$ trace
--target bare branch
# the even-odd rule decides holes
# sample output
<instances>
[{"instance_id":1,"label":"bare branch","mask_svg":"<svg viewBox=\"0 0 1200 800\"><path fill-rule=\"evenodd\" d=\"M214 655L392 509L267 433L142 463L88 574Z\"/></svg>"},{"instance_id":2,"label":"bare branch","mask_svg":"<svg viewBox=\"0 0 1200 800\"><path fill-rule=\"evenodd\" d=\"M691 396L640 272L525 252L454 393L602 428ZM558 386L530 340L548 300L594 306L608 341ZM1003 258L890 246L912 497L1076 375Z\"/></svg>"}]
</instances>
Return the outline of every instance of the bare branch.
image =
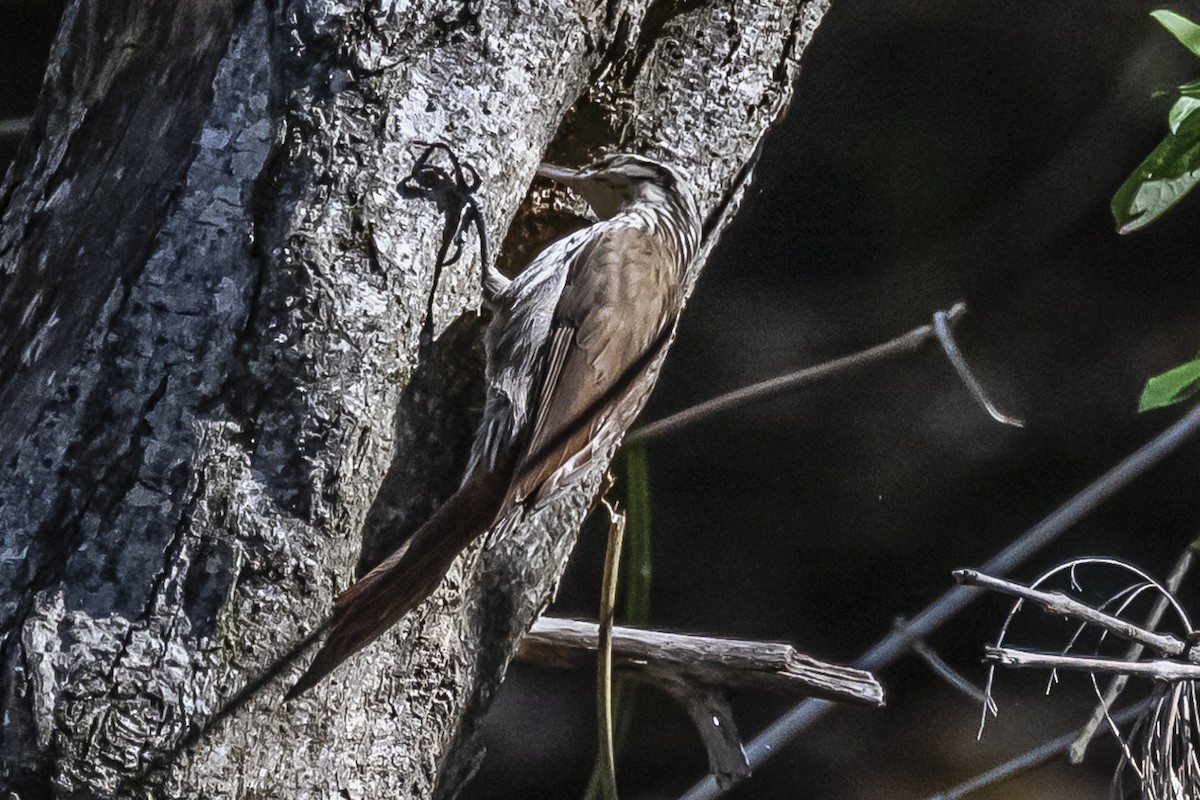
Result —
<instances>
[{"instance_id":1,"label":"bare branch","mask_svg":"<svg viewBox=\"0 0 1200 800\"><path fill-rule=\"evenodd\" d=\"M840 701L879 706L884 704L883 689L870 674L860 670L826 663L799 653L790 644L705 637L617 626L613 630L613 653L615 666L639 679L656 681L656 673L670 673L699 685L732 688L750 687L796 691ZM582 667L592 664L597 638L597 624L587 621L541 617L522 641L515 657L522 662L548 667Z\"/></svg>"},{"instance_id":2,"label":"bare branch","mask_svg":"<svg viewBox=\"0 0 1200 800\"><path fill-rule=\"evenodd\" d=\"M974 374L953 338L948 317L941 311L934 313L933 322L934 332L947 357L966 387L975 399L996 422L1019 428L1024 427L1024 421L1001 412L988 397L981 383Z\"/></svg>"},{"instance_id":3,"label":"bare branch","mask_svg":"<svg viewBox=\"0 0 1200 800\"><path fill-rule=\"evenodd\" d=\"M935 336L934 325L926 324L879 345L857 353L754 384L717 397L648 424L630 433L627 438L629 442L644 441L671 433L719 414L870 365L876 362L893 356L914 352ZM946 312L936 312L935 317L941 315L947 326L954 325L967 311L966 303L959 302Z\"/></svg>"},{"instance_id":4,"label":"bare branch","mask_svg":"<svg viewBox=\"0 0 1200 800\"><path fill-rule=\"evenodd\" d=\"M1013 542L983 566L983 571L992 574L1004 574L1021 564L1115 494L1162 460L1200 431L1200 405L1194 405L1181 418L1152 440L1119 463ZM904 630L893 630L854 663L856 668L868 670L880 670L910 651L911 640L930 635L981 595L974 589L958 586L945 593L910 621ZM746 747L751 769L756 769L772 755L826 715L835 705L819 699L809 698L798 704L765 730ZM714 800L724 794L724 789L710 776L700 780L683 796L683 800Z\"/></svg>"},{"instance_id":5,"label":"bare branch","mask_svg":"<svg viewBox=\"0 0 1200 800\"><path fill-rule=\"evenodd\" d=\"M1040 606L1049 614L1073 617L1106 630L1127 640L1140 643L1168 656L1177 656L1188 654L1191 660L1195 660L1189 652L1187 643L1174 636L1150 631L1121 618L1098 610L1056 591L1050 592L1029 588L1018 583L990 576L975 570L963 569L954 571L953 575L960 583L979 587L1028 600Z\"/></svg>"},{"instance_id":6,"label":"bare branch","mask_svg":"<svg viewBox=\"0 0 1200 800\"><path fill-rule=\"evenodd\" d=\"M1200 665L1164 660L1135 662L1097 657L1064 655L1034 652L1004 647L986 647L985 654L986 660L1011 668L1048 669L1060 669L1078 671L1114 673L1151 678L1164 681L1200 680Z\"/></svg>"},{"instance_id":7,"label":"bare branch","mask_svg":"<svg viewBox=\"0 0 1200 800\"><path fill-rule=\"evenodd\" d=\"M1101 725L1106 719L1107 710L1111 708L1120 695L1128 681L1128 676L1118 675L1112 679L1102 699L1070 748L1069 759L1072 764L1082 763L1087 747ZM1172 594L1176 593L1193 564L1198 550L1200 550L1200 537L1188 545L1174 566L1166 582L1166 588ZM1143 626L1150 631L1156 629L1168 607L1168 598L1158 597ZM1141 644L1133 643L1123 656L1126 661L1134 661L1140 657L1143 648Z\"/></svg>"},{"instance_id":8,"label":"bare branch","mask_svg":"<svg viewBox=\"0 0 1200 800\"><path fill-rule=\"evenodd\" d=\"M708 757L710 774L715 776L720 785L729 786L733 782L749 775L749 766L732 711L724 691L716 688L696 685L673 674L655 671L655 682L685 709L700 735Z\"/></svg>"},{"instance_id":9,"label":"bare branch","mask_svg":"<svg viewBox=\"0 0 1200 800\"><path fill-rule=\"evenodd\" d=\"M0 138L20 138L24 136L31 122L32 118L28 116L4 119L0 119Z\"/></svg>"},{"instance_id":10,"label":"bare branch","mask_svg":"<svg viewBox=\"0 0 1200 800\"><path fill-rule=\"evenodd\" d=\"M923 640L917 639L911 642L911 649L936 675L953 688L975 702L985 703L989 700L983 690L977 687L947 663L930 647Z\"/></svg>"}]
</instances>

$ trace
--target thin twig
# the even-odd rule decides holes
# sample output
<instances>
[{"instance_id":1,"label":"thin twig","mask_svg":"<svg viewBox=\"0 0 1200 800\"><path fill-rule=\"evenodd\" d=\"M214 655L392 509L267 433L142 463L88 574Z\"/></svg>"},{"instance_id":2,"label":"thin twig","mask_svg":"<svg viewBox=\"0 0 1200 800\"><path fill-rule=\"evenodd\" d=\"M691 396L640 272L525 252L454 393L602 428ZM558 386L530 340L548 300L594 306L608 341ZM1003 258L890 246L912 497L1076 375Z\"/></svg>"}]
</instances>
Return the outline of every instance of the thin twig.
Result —
<instances>
[{"instance_id":1,"label":"thin twig","mask_svg":"<svg viewBox=\"0 0 1200 800\"><path fill-rule=\"evenodd\" d=\"M867 366L877 361L897 355L913 352L935 337L934 326L927 323L884 343L857 353L754 384L711 399L634 430L626 437L629 442L644 441L665 435L705 420L712 416L784 393L827 378ZM956 323L967 311L965 303L959 302L946 312L936 312L943 316L948 326Z\"/></svg>"},{"instance_id":2,"label":"thin twig","mask_svg":"<svg viewBox=\"0 0 1200 800\"><path fill-rule=\"evenodd\" d=\"M601 783L601 797L611 800L617 800L617 792L613 735L612 676L613 664L613 630L621 551L625 527L625 516L605 499L604 505L610 520L601 591L597 647L597 687L598 760Z\"/></svg>"},{"instance_id":3,"label":"thin twig","mask_svg":"<svg viewBox=\"0 0 1200 800\"><path fill-rule=\"evenodd\" d=\"M27 116L7 119L0 119L0 137L11 138L19 138L24 136L32 121L32 117Z\"/></svg>"},{"instance_id":4,"label":"thin twig","mask_svg":"<svg viewBox=\"0 0 1200 800\"><path fill-rule=\"evenodd\" d=\"M910 644L911 650L939 677L949 685L973 701L986 704L987 698L984 692L952 667L921 639L914 639ZM906 624L904 620L897 620L897 627L902 627Z\"/></svg>"},{"instance_id":5,"label":"thin twig","mask_svg":"<svg viewBox=\"0 0 1200 800\"><path fill-rule=\"evenodd\" d=\"M960 800L975 792L1002 782L1047 763L1063 754L1077 735L1075 731L1047 742L950 789L927 798L927 800ZM1113 714L1113 721L1119 726L1135 719L1146 710L1149 702L1142 702Z\"/></svg>"},{"instance_id":6,"label":"thin twig","mask_svg":"<svg viewBox=\"0 0 1200 800\"><path fill-rule=\"evenodd\" d=\"M1081 730L1076 740L1072 743L1069 754L1069 762L1076 765L1082 762L1089 744L1102 724L1106 721L1107 710L1111 708L1124 689L1128 681L1128 676L1118 675L1112 679L1103 696L1101 703L1097 705L1088 721ZM1166 589L1174 595L1194 563L1197 552L1200 548L1200 537L1188 545L1175 564L1166 582ZM1168 598L1159 596L1147 617L1143 626L1150 631L1156 629L1168 607ZM1123 658L1128 661L1135 661L1141 656L1143 645L1132 643Z\"/></svg>"},{"instance_id":7,"label":"thin twig","mask_svg":"<svg viewBox=\"0 0 1200 800\"><path fill-rule=\"evenodd\" d=\"M1008 647L986 647L984 659L1006 667L1022 669L1057 669L1077 671L1112 673L1151 678L1164 681L1200 680L1200 665L1167 660L1141 661L1131 662L1122 660L1088 656L1075 656L1027 651Z\"/></svg>"},{"instance_id":8,"label":"thin twig","mask_svg":"<svg viewBox=\"0 0 1200 800\"><path fill-rule=\"evenodd\" d=\"M1166 656L1179 656L1187 654L1189 648L1186 642L1174 636L1150 631L1121 618L1096 609L1057 591L1051 592L1030 588L1018 583L984 574L976 570L962 569L952 573L961 584L977 586L989 590L1026 599L1042 607L1048 614L1073 617L1108 631L1127 640L1145 645Z\"/></svg>"},{"instance_id":9,"label":"thin twig","mask_svg":"<svg viewBox=\"0 0 1200 800\"><path fill-rule=\"evenodd\" d=\"M1002 424L1020 428L1025 424L1022 420L1002 413L990 399L954 341L949 320L943 312L939 311L934 313L933 322L934 332L947 357L962 381L972 395L994 420Z\"/></svg>"},{"instance_id":10,"label":"thin twig","mask_svg":"<svg viewBox=\"0 0 1200 800\"><path fill-rule=\"evenodd\" d=\"M983 566L983 571L996 575L1007 573L1025 561L1104 502L1175 450L1200 430L1200 405L1195 405L1165 431L1122 461L1021 536ZM892 631L854 663L856 668L874 671L882 669L907 652L912 640L930 635L981 595L978 590L960 586L946 592L910 621L903 631ZM747 746L747 756L752 769L756 769L776 752L826 715L835 706L823 700L809 699L798 704L772 724ZM682 800L714 800L725 793L710 775L697 782L684 796Z\"/></svg>"},{"instance_id":11,"label":"thin twig","mask_svg":"<svg viewBox=\"0 0 1200 800\"><path fill-rule=\"evenodd\" d=\"M681 678L677 675L663 670L654 670L654 682L684 708L701 738L708 757L710 771L722 785L729 785L734 781L749 776L749 769L741 739L732 710L725 691L717 688L701 686Z\"/></svg>"}]
</instances>

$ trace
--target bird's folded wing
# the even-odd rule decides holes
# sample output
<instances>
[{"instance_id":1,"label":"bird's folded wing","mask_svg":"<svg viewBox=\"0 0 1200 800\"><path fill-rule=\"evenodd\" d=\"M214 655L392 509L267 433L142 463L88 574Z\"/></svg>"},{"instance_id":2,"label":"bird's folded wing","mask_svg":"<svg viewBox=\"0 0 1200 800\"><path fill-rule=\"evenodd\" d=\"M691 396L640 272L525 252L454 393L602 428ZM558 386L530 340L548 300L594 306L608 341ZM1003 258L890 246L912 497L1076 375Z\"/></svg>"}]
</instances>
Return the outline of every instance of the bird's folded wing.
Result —
<instances>
[{"instance_id":1,"label":"bird's folded wing","mask_svg":"<svg viewBox=\"0 0 1200 800\"><path fill-rule=\"evenodd\" d=\"M643 379L647 368L670 337L678 310L679 280L671 254L659 238L639 228L621 226L600 232L589 244L578 251L570 267L564 290L554 313L541 381L534 386L531 401L532 430L517 467L511 499L536 503L552 495L575 477L592 453L615 442L643 406L650 388Z\"/></svg>"}]
</instances>

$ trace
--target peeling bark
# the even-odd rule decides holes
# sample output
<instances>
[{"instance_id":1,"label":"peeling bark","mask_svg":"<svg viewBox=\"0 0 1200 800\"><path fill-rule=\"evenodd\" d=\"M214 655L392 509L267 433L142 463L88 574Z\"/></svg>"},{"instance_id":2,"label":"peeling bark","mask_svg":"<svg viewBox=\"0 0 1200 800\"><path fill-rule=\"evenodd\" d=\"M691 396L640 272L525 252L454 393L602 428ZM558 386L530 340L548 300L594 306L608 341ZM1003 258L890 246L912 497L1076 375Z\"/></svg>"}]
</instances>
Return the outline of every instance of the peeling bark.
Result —
<instances>
[{"instance_id":1,"label":"peeling bark","mask_svg":"<svg viewBox=\"0 0 1200 800\"><path fill-rule=\"evenodd\" d=\"M517 640L550 599L598 483L596 474L569 498L464 555L431 600L316 690L285 708L272 687L166 770L129 782L316 625L351 575L363 541L371 559L426 516L458 481L482 391L477 253L472 244L436 287L437 343L419 359L418 336L443 223L435 204L404 198L398 188L424 141L445 141L483 177L478 196L503 264L517 269L555 227L543 189L528 198L532 173L542 156L579 164L599 150L627 149L669 160L691 176L708 223L705 254L738 204L758 142L787 104L800 57L826 5L814 2L431 2L147 2L121 16L94 0L79 0L66 13L33 129L0 191L0 708L0 784L22 797L422 797L454 795L478 761L474 734Z\"/></svg>"}]
</instances>

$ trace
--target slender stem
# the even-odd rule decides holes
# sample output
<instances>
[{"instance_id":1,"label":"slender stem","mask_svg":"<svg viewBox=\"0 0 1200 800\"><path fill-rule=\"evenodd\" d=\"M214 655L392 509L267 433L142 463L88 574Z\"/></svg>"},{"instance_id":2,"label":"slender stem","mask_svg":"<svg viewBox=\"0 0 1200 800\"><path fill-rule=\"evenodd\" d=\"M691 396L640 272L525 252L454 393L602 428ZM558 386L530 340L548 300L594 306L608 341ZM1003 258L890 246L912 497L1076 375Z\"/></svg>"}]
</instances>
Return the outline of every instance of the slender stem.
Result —
<instances>
[{"instance_id":1,"label":"slender stem","mask_svg":"<svg viewBox=\"0 0 1200 800\"><path fill-rule=\"evenodd\" d=\"M868 366L877 361L897 355L913 352L935 337L934 325L926 324L888 341L863 351L748 386L711 399L634 430L627 437L628 442L645 441L665 435L706 420L712 416L773 397L828 378ZM966 312L966 303L958 302L947 312L940 312L948 325L957 322Z\"/></svg>"},{"instance_id":2,"label":"slender stem","mask_svg":"<svg viewBox=\"0 0 1200 800\"><path fill-rule=\"evenodd\" d=\"M953 688L976 703L987 703L988 699L984 691L973 684L941 658L941 657L921 639L911 641L911 650L930 668L932 672Z\"/></svg>"},{"instance_id":3,"label":"slender stem","mask_svg":"<svg viewBox=\"0 0 1200 800\"><path fill-rule=\"evenodd\" d=\"M999 410L991 400L959 349L953 337L947 316L943 312L939 311L934 313L933 322L934 332L946 355L951 364L968 390L975 399L994 420L1002 424L1020 428L1024 426L1024 421L1005 414Z\"/></svg>"},{"instance_id":4,"label":"slender stem","mask_svg":"<svg viewBox=\"0 0 1200 800\"><path fill-rule=\"evenodd\" d=\"M30 116L4 119L0 119L0 137L9 138L18 138L24 136L32 121Z\"/></svg>"},{"instance_id":5,"label":"slender stem","mask_svg":"<svg viewBox=\"0 0 1200 800\"><path fill-rule=\"evenodd\" d=\"M1195 405L1165 431L1122 461L1016 540L983 566L982 570L992 574L1005 574L1022 563L1116 493L1162 460L1200 430L1200 405ZM854 667L874 671L884 668L908 651L910 642L915 638L923 638L935 631L982 594L978 590L965 587L954 587L928 606L901 631L892 631L855 662ZM751 742L746 751L750 765L754 769L820 719L835 706L829 702L810 698L796 705ZM710 775L695 784L684 796L684 800L712 800L723 795L724 791Z\"/></svg>"},{"instance_id":6,"label":"slender stem","mask_svg":"<svg viewBox=\"0 0 1200 800\"><path fill-rule=\"evenodd\" d=\"M627 500L626 519L626 572L624 580L622 616L625 624L644 625L650 621L650 594L652 582L652 526L650 492L650 479L646 448L638 444L633 444L622 451L626 469L625 487Z\"/></svg>"},{"instance_id":7,"label":"slender stem","mask_svg":"<svg viewBox=\"0 0 1200 800\"><path fill-rule=\"evenodd\" d=\"M622 544L625 527L625 517L605 500L610 522L601 591L597 653L597 688L598 762L601 781L601 796L610 800L617 800L613 735L612 679L613 666L612 649L614 618Z\"/></svg>"}]
</instances>

